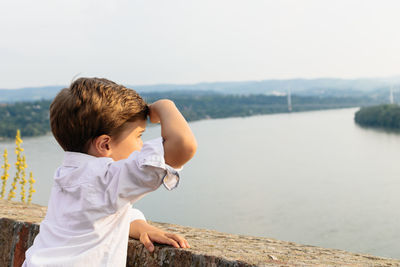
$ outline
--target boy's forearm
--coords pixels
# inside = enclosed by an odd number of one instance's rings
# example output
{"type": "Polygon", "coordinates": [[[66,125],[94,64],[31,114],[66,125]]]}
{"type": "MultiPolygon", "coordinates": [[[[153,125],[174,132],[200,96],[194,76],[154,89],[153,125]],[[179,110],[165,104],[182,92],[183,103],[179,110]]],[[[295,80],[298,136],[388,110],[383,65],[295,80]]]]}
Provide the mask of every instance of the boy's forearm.
{"type": "Polygon", "coordinates": [[[164,157],[167,164],[175,168],[179,168],[192,158],[197,148],[197,142],[188,124],[173,102],[169,100],[160,100],[151,105],[151,110],[155,111],[160,119],[161,127],[161,134],[164,140],[164,157]]]}

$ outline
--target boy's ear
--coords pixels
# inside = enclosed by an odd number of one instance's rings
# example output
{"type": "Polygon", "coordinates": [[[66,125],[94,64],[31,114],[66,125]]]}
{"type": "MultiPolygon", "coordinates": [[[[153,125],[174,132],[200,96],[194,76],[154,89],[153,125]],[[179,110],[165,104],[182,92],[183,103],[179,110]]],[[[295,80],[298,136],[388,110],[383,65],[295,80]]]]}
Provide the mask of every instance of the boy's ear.
{"type": "Polygon", "coordinates": [[[93,145],[96,153],[99,157],[108,157],[111,153],[111,147],[110,143],[111,141],[111,137],[107,135],[102,135],[98,137],[93,141],[93,145]]]}

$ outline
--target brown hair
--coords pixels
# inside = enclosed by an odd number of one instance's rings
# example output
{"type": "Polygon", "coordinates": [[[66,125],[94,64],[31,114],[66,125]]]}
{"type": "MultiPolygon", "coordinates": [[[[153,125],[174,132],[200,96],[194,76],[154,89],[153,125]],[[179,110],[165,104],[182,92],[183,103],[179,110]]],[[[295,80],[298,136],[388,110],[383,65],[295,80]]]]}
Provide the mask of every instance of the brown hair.
{"type": "Polygon", "coordinates": [[[51,129],[54,136],[63,149],[67,151],[87,153],[90,141],[99,136],[105,134],[117,138],[124,128],[125,123],[147,118],[149,109],[145,101],[139,95],[136,91],[102,78],[80,78],[71,84],[69,88],[65,88],[60,91],[51,104],[50,109],[50,119],[51,129]]]}

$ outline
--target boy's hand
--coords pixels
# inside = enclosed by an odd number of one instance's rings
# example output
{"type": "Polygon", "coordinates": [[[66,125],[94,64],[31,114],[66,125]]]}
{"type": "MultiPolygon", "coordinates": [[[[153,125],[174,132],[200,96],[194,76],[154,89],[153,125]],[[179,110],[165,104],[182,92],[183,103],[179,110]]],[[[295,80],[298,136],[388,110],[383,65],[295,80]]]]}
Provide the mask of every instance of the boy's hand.
{"type": "Polygon", "coordinates": [[[171,233],[167,233],[161,230],[154,230],[156,231],[143,232],[140,236],[140,242],[143,243],[146,248],[149,252],[153,252],[154,251],[154,247],[153,242],[170,245],[176,248],[190,248],[190,247],[186,239],[185,239],[179,235],[171,233]]]}
{"type": "Polygon", "coordinates": [[[154,251],[154,247],[153,243],[155,242],[161,244],[165,244],[170,245],[176,248],[190,248],[190,247],[186,239],[176,234],[164,232],[164,231],[147,223],[146,221],[138,219],[140,220],[134,220],[130,225],[130,229],[129,236],[140,240],[141,244],[142,242],[148,251],[152,252],[154,251]]]}
{"type": "Polygon", "coordinates": [[[160,123],[160,119],[158,114],[157,113],[154,108],[154,105],[158,105],[157,104],[158,101],[157,101],[152,104],[150,104],[148,105],[149,109],[149,118],[151,123],[160,123]]]}

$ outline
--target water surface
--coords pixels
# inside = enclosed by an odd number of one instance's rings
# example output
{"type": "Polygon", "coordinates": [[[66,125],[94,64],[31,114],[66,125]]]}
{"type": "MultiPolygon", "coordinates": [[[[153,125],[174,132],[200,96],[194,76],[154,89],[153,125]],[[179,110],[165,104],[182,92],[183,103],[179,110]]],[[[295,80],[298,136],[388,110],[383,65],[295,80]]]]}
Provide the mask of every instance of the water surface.
{"type": "MultiPolygon", "coordinates": [[[[400,258],[400,238],[398,205],[400,201],[400,165],[397,161],[400,157],[400,134],[364,129],[354,124],[354,114],[357,109],[344,109],[340,110],[319,111],[200,121],[190,123],[199,143],[198,151],[194,159],[185,166],[181,174],[182,179],[179,188],[171,192],[161,188],[136,204],[150,220],[167,222],[228,232],[269,237],[301,243],[396,258],[400,258]]],[[[45,205],[51,188],[53,172],[62,161],[63,153],[51,135],[35,138],[25,138],[23,144],[29,166],[37,178],[37,192],[34,196],[34,202],[45,205]]],[[[160,134],[160,127],[150,127],[145,134],[144,139],[154,138],[160,134]]],[[[13,152],[14,144],[2,142],[0,146],[1,151],[6,147],[13,152]]]]}

